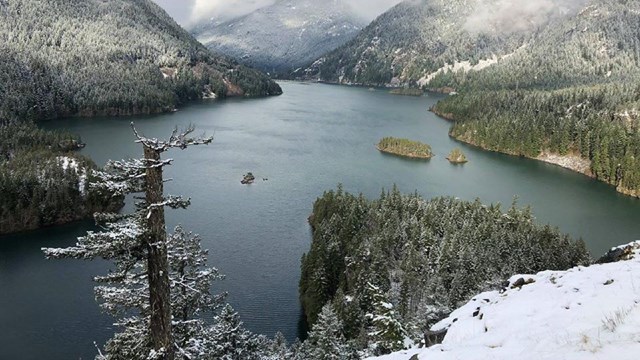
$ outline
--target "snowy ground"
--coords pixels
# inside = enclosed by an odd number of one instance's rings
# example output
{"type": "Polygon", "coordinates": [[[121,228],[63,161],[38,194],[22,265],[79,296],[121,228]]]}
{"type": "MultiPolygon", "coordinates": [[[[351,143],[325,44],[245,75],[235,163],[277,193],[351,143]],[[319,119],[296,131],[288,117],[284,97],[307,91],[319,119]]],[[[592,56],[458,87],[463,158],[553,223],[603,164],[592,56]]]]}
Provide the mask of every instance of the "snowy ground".
{"type": "Polygon", "coordinates": [[[573,268],[567,271],[548,271],[533,275],[518,275],[510,279],[511,285],[520,279],[536,281],[518,288],[510,286],[504,293],[496,291],[479,294],[468,303],[455,311],[446,319],[434,326],[432,330],[449,328],[443,344],[426,349],[414,349],[376,358],[380,360],[407,360],[416,355],[419,360],[458,359],[575,360],[580,359],[625,360],[640,359],[640,242],[632,243],[633,259],[607,264],[573,268]]]}

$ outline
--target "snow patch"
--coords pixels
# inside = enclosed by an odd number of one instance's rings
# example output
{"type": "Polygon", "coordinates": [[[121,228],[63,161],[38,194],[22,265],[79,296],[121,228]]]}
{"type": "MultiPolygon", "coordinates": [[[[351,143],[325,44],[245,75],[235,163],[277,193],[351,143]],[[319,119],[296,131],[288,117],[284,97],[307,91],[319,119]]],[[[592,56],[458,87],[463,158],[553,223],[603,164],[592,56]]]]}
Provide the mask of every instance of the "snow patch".
{"type": "Polygon", "coordinates": [[[465,305],[454,311],[450,316],[434,326],[431,330],[449,329],[442,344],[424,349],[413,349],[376,358],[387,360],[406,360],[415,354],[419,360],[479,359],[512,359],[525,360],[554,359],[577,360],[605,359],[628,360],[636,359],[640,353],[640,272],[640,241],[628,245],[633,255],[630,260],[587,267],[578,267],[565,271],[547,271],[532,275],[518,275],[510,278],[510,285],[521,279],[532,279],[531,283],[520,286],[508,286],[506,290],[485,292],[476,296],[465,305]]]}
{"type": "Polygon", "coordinates": [[[164,79],[169,79],[174,78],[177,72],[177,69],[168,67],[162,67],[164,68],[160,68],[160,70],[162,74],[164,79]]]}
{"type": "Polygon", "coordinates": [[[467,72],[472,71],[479,71],[493,65],[514,55],[517,51],[526,47],[526,44],[513,52],[499,57],[494,54],[491,58],[487,59],[481,60],[475,65],[472,65],[470,61],[457,61],[452,64],[446,64],[441,68],[432,73],[425,76],[418,80],[418,86],[425,86],[438,75],[442,73],[445,73],[450,71],[455,72],[461,71],[467,72]]]}

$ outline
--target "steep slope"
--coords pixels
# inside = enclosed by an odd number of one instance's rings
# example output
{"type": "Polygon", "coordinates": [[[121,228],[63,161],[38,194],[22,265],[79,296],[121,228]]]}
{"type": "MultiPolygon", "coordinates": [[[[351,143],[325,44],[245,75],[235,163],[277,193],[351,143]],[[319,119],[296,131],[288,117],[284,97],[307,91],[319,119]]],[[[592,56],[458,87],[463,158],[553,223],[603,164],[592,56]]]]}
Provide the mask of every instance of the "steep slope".
{"type": "Polygon", "coordinates": [[[448,329],[443,344],[424,349],[414,349],[376,358],[380,360],[463,359],[569,359],[573,360],[606,359],[635,360],[640,350],[640,290],[636,285],[640,280],[640,241],[620,248],[627,254],[622,261],[586,267],[579,267],[564,271],[547,271],[532,275],[513,276],[504,291],[492,291],[477,295],[470,302],[451,313],[448,318],[433,326],[432,330],[448,329]]]}
{"type": "Polygon", "coordinates": [[[437,87],[447,86],[455,88],[461,93],[437,104],[433,111],[456,121],[450,134],[458,139],[491,150],[550,161],[580,172],[612,185],[622,193],[640,198],[640,89],[637,85],[640,78],[640,0],[616,1],[596,0],[591,2],[575,15],[546,28],[533,38],[526,48],[520,49],[512,56],[486,69],[467,73],[442,73],[435,77],[428,86],[437,87]]]}
{"type": "Polygon", "coordinates": [[[266,76],[221,57],[214,56],[180,27],[158,6],[149,0],[88,0],[84,1],[62,0],[1,0],[0,5],[0,118],[29,118],[36,119],[75,115],[120,115],[166,111],[185,101],[209,96],[268,95],[281,93],[280,88],[266,76]]]}
{"type": "Polygon", "coordinates": [[[483,68],[510,54],[524,44],[539,29],[577,11],[576,4],[583,0],[548,2],[537,4],[521,4],[517,6],[510,2],[501,0],[411,0],[403,2],[382,15],[361,32],[355,39],[318,60],[306,70],[306,76],[333,82],[378,85],[424,84],[426,78],[447,66],[483,68]]]}
{"type": "Polygon", "coordinates": [[[561,21],[553,23],[537,32],[528,40],[526,45],[498,63],[474,74],[462,76],[451,73],[447,76],[443,73],[434,78],[434,83],[450,85],[460,89],[509,89],[514,90],[519,88],[556,89],[565,87],[609,83],[627,83],[634,82],[640,74],[640,25],[640,2],[636,0],[618,1],[609,1],[595,0],[586,4],[574,15],[568,16],[561,21]]]}
{"type": "Polygon", "coordinates": [[[230,56],[245,64],[273,73],[287,74],[301,66],[308,64],[323,54],[342,45],[351,39],[366,25],[366,21],[355,14],[353,10],[342,0],[319,1],[307,0],[280,0],[269,6],[257,10],[243,17],[220,23],[212,19],[194,27],[192,32],[198,40],[215,52],[230,56]]]}

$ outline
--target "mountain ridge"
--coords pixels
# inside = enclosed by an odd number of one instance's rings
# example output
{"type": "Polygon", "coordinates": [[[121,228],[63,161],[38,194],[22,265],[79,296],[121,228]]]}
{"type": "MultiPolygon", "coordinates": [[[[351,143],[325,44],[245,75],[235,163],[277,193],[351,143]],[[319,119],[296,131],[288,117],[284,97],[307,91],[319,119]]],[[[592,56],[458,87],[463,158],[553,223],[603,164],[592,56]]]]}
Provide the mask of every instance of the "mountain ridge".
{"type": "Polygon", "coordinates": [[[0,5],[0,95],[0,117],[9,118],[45,119],[66,116],[124,115],[170,111],[180,104],[207,96],[213,97],[274,95],[281,93],[280,87],[263,74],[240,65],[227,58],[213,55],[175,22],[158,5],[148,0],[78,1],[5,0],[0,5]]]}
{"type": "Polygon", "coordinates": [[[514,8],[500,0],[408,0],[397,5],[377,18],[355,38],[341,47],[320,57],[297,76],[331,82],[362,85],[419,86],[420,80],[439,70],[453,64],[467,61],[474,66],[480,61],[497,58],[510,54],[523,46],[537,33],[546,27],[561,21],[580,10],[576,4],[581,4],[585,0],[561,0],[557,6],[526,6],[522,9],[514,8]],[[520,16],[507,17],[507,10],[520,16]]]}
{"type": "Polygon", "coordinates": [[[213,19],[201,22],[193,27],[191,31],[197,39],[214,52],[226,54],[249,66],[253,66],[267,72],[280,74],[285,76],[300,67],[305,65],[328,51],[332,50],[354,37],[367,22],[359,16],[343,1],[335,0],[318,3],[311,0],[280,0],[269,6],[261,8],[249,14],[222,22],[217,22],[213,19]]]}

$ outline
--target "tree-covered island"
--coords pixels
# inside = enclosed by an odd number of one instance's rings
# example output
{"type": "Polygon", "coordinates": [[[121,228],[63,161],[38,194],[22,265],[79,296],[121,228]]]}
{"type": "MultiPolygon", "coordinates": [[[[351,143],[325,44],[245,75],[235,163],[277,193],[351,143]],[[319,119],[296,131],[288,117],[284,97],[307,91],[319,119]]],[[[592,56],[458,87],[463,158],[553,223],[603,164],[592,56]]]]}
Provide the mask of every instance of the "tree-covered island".
{"type": "Polygon", "coordinates": [[[386,137],[379,141],[376,147],[379,151],[390,154],[405,157],[417,159],[431,159],[434,155],[430,145],[416,141],[402,138],[386,137]]]}
{"type": "Polygon", "coordinates": [[[462,150],[458,148],[454,148],[449,154],[446,159],[451,163],[454,164],[463,164],[468,162],[468,160],[466,156],[462,151],[462,150]]]}

